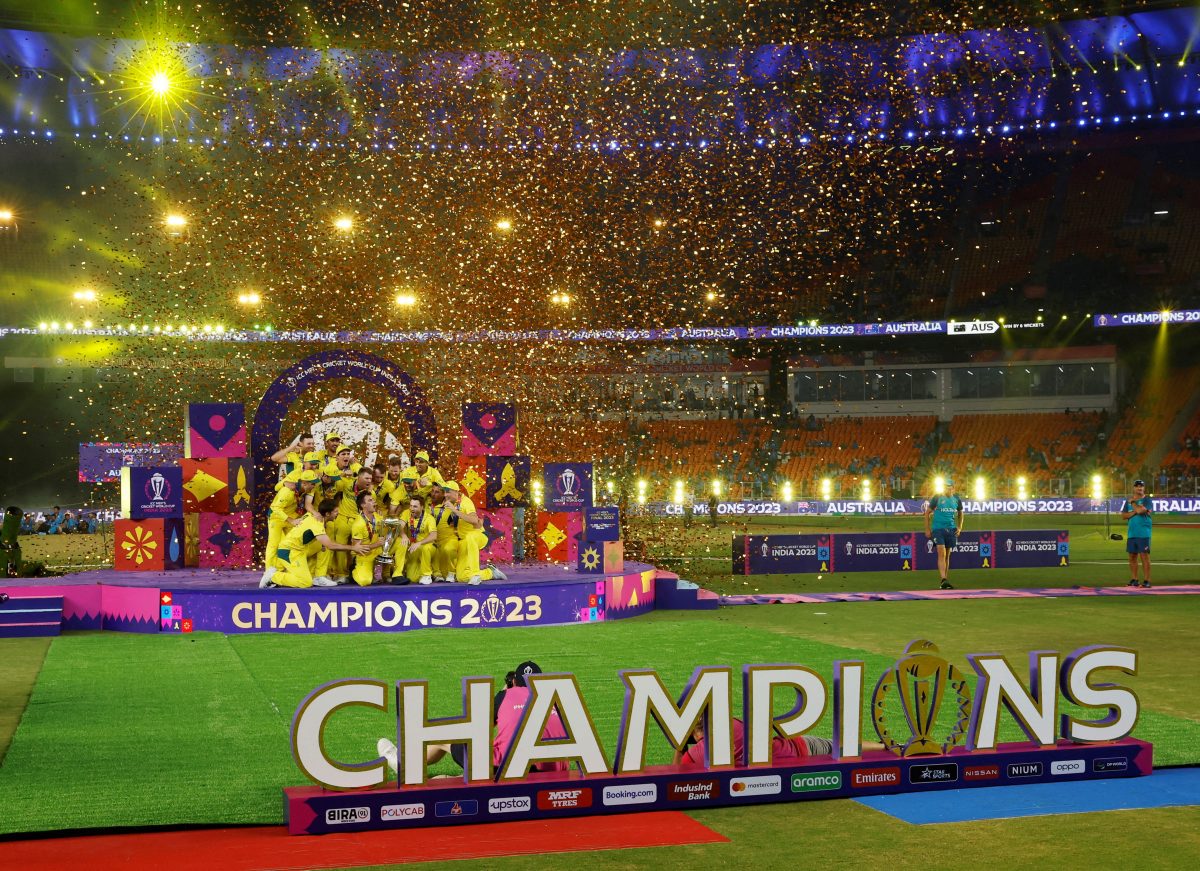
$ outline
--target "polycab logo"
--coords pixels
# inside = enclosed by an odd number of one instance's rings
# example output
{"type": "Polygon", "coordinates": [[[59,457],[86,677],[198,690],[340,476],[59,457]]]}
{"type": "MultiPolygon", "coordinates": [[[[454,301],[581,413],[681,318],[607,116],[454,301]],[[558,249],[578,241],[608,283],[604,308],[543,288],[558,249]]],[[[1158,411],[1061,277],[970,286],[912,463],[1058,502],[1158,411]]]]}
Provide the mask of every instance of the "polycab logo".
{"type": "Polygon", "coordinates": [[[1030,763],[1010,763],[1007,767],[1007,777],[1014,778],[1042,776],[1043,772],[1043,762],[1032,762],[1030,763]]]}
{"type": "Polygon", "coordinates": [[[461,800],[457,801],[446,801],[435,803],[435,815],[440,818],[445,817],[460,817],[473,816],[478,814],[478,800],[461,800]]]}
{"type": "Polygon", "coordinates": [[[814,791],[824,791],[840,789],[842,785],[842,772],[834,770],[822,771],[793,774],[791,780],[791,792],[796,793],[814,791]]]}
{"type": "Polygon", "coordinates": [[[604,788],[602,796],[603,804],[607,806],[645,804],[657,802],[657,785],[650,783],[644,783],[625,786],[610,786],[604,788]]]}
{"type": "Polygon", "coordinates": [[[1093,772],[1105,772],[1126,771],[1128,768],[1128,760],[1125,758],[1103,758],[1093,760],[1093,772]]]}
{"type": "Polygon", "coordinates": [[[1074,759],[1070,760],[1057,760],[1051,762],[1050,770],[1051,774],[1057,776],[1082,774],[1086,772],[1086,762],[1082,759],[1074,759]]]}
{"type": "Polygon", "coordinates": [[[999,765],[978,765],[970,766],[964,766],[963,773],[963,779],[966,781],[972,781],[998,779],[1000,775],[999,765]]]}
{"type": "Polygon", "coordinates": [[[720,783],[715,780],[696,780],[692,781],[679,781],[669,783],[667,797],[669,801],[677,802],[706,801],[720,796],[720,783]]]}
{"type": "Polygon", "coordinates": [[[532,808],[532,802],[530,796],[513,796],[509,797],[496,799],[490,799],[488,803],[488,813],[493,814],[516,813],[529,812],[532,808]]]}
{"type": "Polygon", "coordinates": [[[422,802],[413,804],[397,805],[385,805],[380,810],[380,816],[381,820],[390,820],[425,819],[425,806],[422,802]]]}
{"type": "Polygon", "coordinates": [[[958,767],[957,763],[914,765],[909,768],[908,774],[909,784],[915,784],[945,783],[958,781],[958,767]]]}
{"type": "Polygon", "coordinates": [[[573,788],[571,789],[545,790],[538,793],[537,800],[538,808],[543,810],[558,809],[585,808],[592,806],[592,790],[588,788],[573,788]]]}
{"type": "Polygon", "coordinates": [[[782,789],[781,776],[774,776],[737,778],[730,779],[730,797],[743,798],[779,794],[782,789]]]}
{"type": "Polygon", "coordinates": [[[364,823],[369,822],[371,817],[370,808],[366,807],[354,807],[352,808],[331,808],[326,811],[325,819],[327,824],[332,825],[364,823]]]}
{"type": "Polygon", "coordinates": [[[853,769],[851,773],[851,786],[858,788],[864,788],[895,785],[900,783],[900,767],[893,767],[862,769],[853,769]]]}

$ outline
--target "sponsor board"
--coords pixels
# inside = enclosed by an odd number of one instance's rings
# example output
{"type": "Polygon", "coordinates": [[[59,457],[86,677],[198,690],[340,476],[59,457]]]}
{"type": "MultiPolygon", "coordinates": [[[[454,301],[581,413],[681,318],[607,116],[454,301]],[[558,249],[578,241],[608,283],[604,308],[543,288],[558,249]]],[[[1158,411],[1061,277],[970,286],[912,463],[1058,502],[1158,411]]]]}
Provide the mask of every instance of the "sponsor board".
{"type": "Polygon", "coordinates": [[[851,773],[851,786],[858,788],[865,788],[896,785],[901,782],[899,766],[853,769],[851,773]]]}
{"type": "Polygon", "coordinates": [[[1125,758],[1118,757],[1116,758],[1102,758],[1093,760],[1092,769],[1095,772],[1109,772],[1124,771],[1128,770],[1128,760],[1125,758]]]}
{"type": "Polygon", "coordinates": [[[1008,778],[1038,777],[1043,775],[1044,767],[1042,762],[1011,763],[1007,765],[1006,772],[1008,778]]]}
{"type": "Polygon", "coordinates": [[[394,805],[384,805],[380,810],[380,820],[425,819],[425,805],[422,803],[410,803],[412,804],[394,805]]]}
{"type": "Polygon", "coordinates": [[[503,798],[490,799],[488,803],[488,814],[520,813],[529,812],[532,808],[532,802],[530,796],[512,796],[503,798]]]}
{"type": "Polygon", "coordinates": [[[602,795],[603,804],[608,806],[646,804],[655,803],[658,797],[657,786],[652,783],[642,783],[618,786],[609,786],[604,788],[602,795]]]}
{"type": "Polygon", "coordinates": [[[795,793],[836,790],[840,789],[843,783],[842,772],[837,770],[797,773],[793,774],[791,778],[791,791],[795,793]]]}
{"type": "Polygon", "coordinates": [[[1087,770],[1086,761],[1082,759],[1073,759],[1069,760],[1056,760],[1051,762],[1050,767],[1050,773],[1055,776],[1084,774],[1087,770]]]}
{"type": "Polygon", "coordinates": [[[702,801],[712,800],[721,796],[720,783],[715,779],[670,782],[667,787],[667,796],[669,801],[679,802],[702,801]]]}
{"type": "Polygon", "coordinates": [[[908,771],[908,783],[913,784],[944,783],[959,781],[959,767],[957,763],[941,763],[939,764],[924,764],[911,766],[908,771]]]}
{"type": "Polygon", "coordinates": [[[994,765],[964,765],[963,770],[963,781],[969,781],[990,780],[999,779],[1000,775],[1000,766],[994,765]]]}
{"type": "Polygon", "coordinates": [[[330,808],[325,811],[325,822],[329,825],[354,824],[371,822],[371,810],[367,807],[353,807],[351,808],[330,808]]]}
{"type": "Polygon", "coordinates": [[[540,810],[586,808],[592,806],[592,790],[588,788],[565,788],[561,789],[540,791],[537,795],[537,805],[540,810]]]}
{"type": "Polygon", "coordinates": [[[741,798],[780,794],[782,790],[782,780],[779,775],[771,776],[731,778],[729,788],[730,797],[741,798]]]}
{"type": "Polygon", "coordinates": [[[478,800],[471,800],[444,801],[435,803],[435,815],[440,818],[473,816],[478,814],[478,800]]]}

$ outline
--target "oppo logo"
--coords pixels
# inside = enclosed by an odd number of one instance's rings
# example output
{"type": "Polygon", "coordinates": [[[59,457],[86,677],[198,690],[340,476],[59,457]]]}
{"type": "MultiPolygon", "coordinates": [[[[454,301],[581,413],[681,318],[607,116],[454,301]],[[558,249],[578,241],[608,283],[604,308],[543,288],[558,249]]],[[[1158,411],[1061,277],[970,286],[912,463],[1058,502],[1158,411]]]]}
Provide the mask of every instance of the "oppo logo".
{"type": "Polygon", "coordinates": [[[1071,760],[1060,760],[1051,762],[1050,771],[1052,775],[1062,775],[1083,774],[1086,770],[1086,762],[1082,759],[1075,759],[1071,760]]]}

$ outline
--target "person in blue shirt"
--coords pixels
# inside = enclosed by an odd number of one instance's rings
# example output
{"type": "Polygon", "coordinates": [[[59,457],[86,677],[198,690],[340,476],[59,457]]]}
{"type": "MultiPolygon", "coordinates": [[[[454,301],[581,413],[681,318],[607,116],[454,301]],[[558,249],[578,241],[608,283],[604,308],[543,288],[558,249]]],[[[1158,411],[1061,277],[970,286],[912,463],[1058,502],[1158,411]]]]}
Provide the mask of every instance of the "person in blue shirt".
{"type": "Polygon", "coordinates": [[[1151,588],[1151,568],[1150,549],[1152,529],[1152,519],[1151,500],[1146,494],[1146,486],[1144,480],[1135,480],[1133,497],[1123,503],[1121,517],[1128,522],[1126,548],[1129,558],[1130,576],[1128,586],[1138,587],[1138,563],[1140,558],[1143,571],[1143,579],[1139,585],[1144,588],[1151,588]]]}
{"type": "Polygon", "coordinates": [[[963,504],[961,499],[955,492],[955,485],[953,479],[946,479],[947,495],[934,495],[927,503],[924,514],[926,536],[937,545],[938,565],[941,589],[954,589],[948,580],[949,562],[950,554],[957,544],[957,537],[961,532],[963,524],[963,504]]]}

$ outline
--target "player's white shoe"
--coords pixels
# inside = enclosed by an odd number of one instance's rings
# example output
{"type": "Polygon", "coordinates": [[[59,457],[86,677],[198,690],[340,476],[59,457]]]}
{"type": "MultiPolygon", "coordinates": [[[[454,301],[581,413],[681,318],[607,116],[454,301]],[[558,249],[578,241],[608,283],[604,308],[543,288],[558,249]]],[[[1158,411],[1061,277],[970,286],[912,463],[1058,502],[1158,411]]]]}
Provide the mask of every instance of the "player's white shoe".
{"type": "Polygon", "coordinates": [[[433,578],[433,582],[436,584],[444,583],[446,579],[442,576],[435,575],[433,578]]]}
{"type": "Polygon", "coordinates": [[[340,576],[332,578],[335,585],[344,585],[348,584],[350,580],[348,576],[340,576]]]}
{"type": "Polygon", "coordinates": [[[381,738],[377,743],[377,753],[384,758],[392,771],[398,771],[398,762],[397,749],[395,744],[386,738],[381,738]]]}
{"type": "Polygon", "coordinates": [[[450,572],[445,579],[447,583],[457,583],[457,578],[455,572],[450,572]]]}
{"type": "Polygon", "coordinates": [[[424,575],[417,581],[421,585],[431,585],[433,582],[431,575],[424,575]]]}
{"type": "Polygon", "coordinates": [[[319,576],[314,578],[313,579],[313,585],[323,587],[332,587],[338,584],[327,576],[319,576]]]}
{"type": "Polygon", "coordinates": [[[277,569],[273,567],[268,567],[265,571],[258,585],[261,590],[276,586],[272,582],[272,576],[276,573],[277,569]]]}
{"type": "Polygon", "coordinates": [[[490,569],[492,574],[492,579],[498,581],[504,581],[508,579],[508,576],[496,566],[489,562],[486,564],[486,568],[490,569]]]}
{"type": "Polygon", "coordinates": [[[472,586],[479,585],[483,582],[480,574],[475,574],[470,577],[467,584],[472,586]]]}

